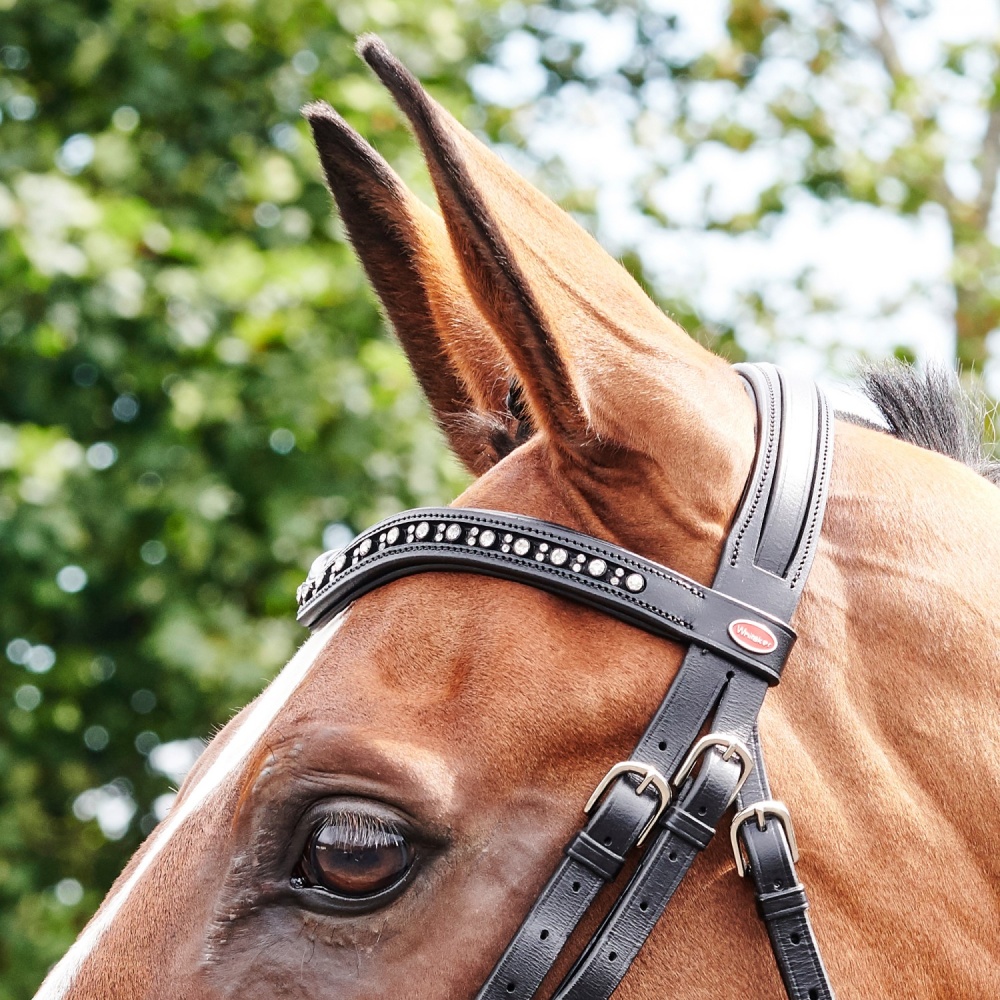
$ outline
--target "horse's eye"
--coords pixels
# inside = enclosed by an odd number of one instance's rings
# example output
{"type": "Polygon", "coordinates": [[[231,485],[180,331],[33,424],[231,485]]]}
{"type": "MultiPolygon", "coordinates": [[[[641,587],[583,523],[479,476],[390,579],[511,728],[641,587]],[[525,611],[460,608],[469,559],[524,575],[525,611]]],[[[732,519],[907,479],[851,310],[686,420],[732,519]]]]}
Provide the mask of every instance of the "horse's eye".
{"type": "Polygon", "coordinates": [[[353,899],[361,899],[379,894],[401,882],[412,866],[415,851],[404,835],[372,817],[354,814],[341,814],[330,817],[315,830],[307,842],[301,863],[302,885],[318,887],[336,895],[353,899]]]}

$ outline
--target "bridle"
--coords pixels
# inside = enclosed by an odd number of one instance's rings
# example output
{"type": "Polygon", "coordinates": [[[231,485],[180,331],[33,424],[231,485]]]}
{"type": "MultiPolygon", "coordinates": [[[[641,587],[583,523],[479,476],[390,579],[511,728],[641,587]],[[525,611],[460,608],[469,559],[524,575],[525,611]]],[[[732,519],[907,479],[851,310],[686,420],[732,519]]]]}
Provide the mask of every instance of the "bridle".
{"type": "Polygon", "coordinates": [[[730,836],[739,875],[749,871],[788,995],[794,1000],[823,1000],[834,997],[806,911],[808,904],[794,867],[798,854],[789,811],[770,794],[756,723],[768,687],[778,682],[796,635],[787,623],[798,603],[820,533],[832,456],[832,425],[828,405],[819,390],[768,365],[737,366],[757,406],[756,459],[711,589],[617,546],[535,518],[462,508],[412,509],[375,525],[342,550],[321,555],[298,593],[299,621],[314,629],[363,594],[403,576],[426,571],[469,571],[530,584],[591,606],[655,634],[691,644],[675,678],[629,760],[614,764],[584,806],[590,819],[566,846],[564,857],[477,996],[477,1000],[525,1000],[533,996],[601,887],[616,878],[632,848],[649,841],[639,863],[612,909],[554,995],[557,1000],[605,1000],[614,992],[698,853],[706,848],[726,810],[736,801],[730,836]]]}
{"type": "Polygon", "coordinates": [[[739,875],[749,872],[788,996],[794,1000],[829,1000],[834,997],[807,914],[808,902],[795,870],[798,853],[789,810],[770,794],[757,728],[757,717],[768,687],[777,683],[796,636],[788,622],[799,601],[820,534],[832,457],[832,422],[828,405],[818,388],[767,365],[739,365],[738,369],[757,405],[756,459],[710,589],[616,545],[534,518],[467,508],[412,509],[377,524],[343,548],[320,556],[298,593],[298,620],[314,630],[361,595],[400,577],[429,570],[474,572],[529,584],[599,609],[654,634],[690,645],[665,697],[629,759],[612,766],[584,807],[589,819],[566,847],[564,856],[479,993],[476,1000],[527,1000],[533,996],[603,884],[615,880],[632,848],[647,846],[613,907],[553,996],[558,1000],[605,1000],[614,992],[698,853],[707,847],[727,809],[736,802],[729,834],[739,875]]]}

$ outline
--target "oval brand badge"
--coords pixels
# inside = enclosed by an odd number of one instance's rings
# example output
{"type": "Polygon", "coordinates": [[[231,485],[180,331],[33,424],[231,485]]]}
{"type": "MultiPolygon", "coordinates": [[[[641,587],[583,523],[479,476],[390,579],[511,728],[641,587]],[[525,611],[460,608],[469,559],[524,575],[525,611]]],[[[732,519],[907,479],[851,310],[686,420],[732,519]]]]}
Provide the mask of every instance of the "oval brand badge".
{"type": "Polygon", "coordinates": [[[760,623],[744,619],[737,619],[730,623],[728,630],[730,636],[735,643],[752,653],[765,654],[774,650],[778,644],[777,639],[770,629],[760,623]]]}

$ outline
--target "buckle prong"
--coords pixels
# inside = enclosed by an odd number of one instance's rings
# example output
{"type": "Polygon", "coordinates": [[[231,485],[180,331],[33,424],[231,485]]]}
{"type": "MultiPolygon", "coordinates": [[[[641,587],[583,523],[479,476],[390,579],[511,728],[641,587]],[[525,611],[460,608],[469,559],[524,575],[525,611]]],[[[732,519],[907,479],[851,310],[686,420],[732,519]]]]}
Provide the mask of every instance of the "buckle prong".
{"type": "Polygon", "coordinates": [[[727,805],[731,805],[743,787],[754,767],[753,757],[747,745],[737,737],[728,733],[714,732],[706,735],[695,742],[673,779],[674,786],[678,788],[690,774],[698,760],[705,751],[713,747],[725,747],[722,757],[723,762],[731,760],[734,756],[738,756],[742,767],[741,774],[727,805]]]}
{"type": "Polygon", "coordinates": [[[739,844],[738,834],[741,826],[750,819],[756,817],[758,828],[762,831],[766,830],[768,815],[774,818],[782,825],[794,863],[799,860],[799,853],[789,810],[784,803],[776,800],[763,800],[753,804],[738,812],[733,818],[730,831],[731,843],[733,849],[738,875],[744,877],[748,868],[739,844]]]}
{"type": "Polygon", "coordinates": [[[637,847],[643,843],[671,801],[671,790],[668,782],[654,766],[638,761],[630,760],[615,764],[596,787],[584,807],[584,813],[589,814],[612,782],[622,775],[631,773],[641,778],[639,785],[635,788],[635,793],[640,796],[650,787],[654,788],[659,798],[659,803],[655,812],[644,828],[637,841],[637,847]]]}

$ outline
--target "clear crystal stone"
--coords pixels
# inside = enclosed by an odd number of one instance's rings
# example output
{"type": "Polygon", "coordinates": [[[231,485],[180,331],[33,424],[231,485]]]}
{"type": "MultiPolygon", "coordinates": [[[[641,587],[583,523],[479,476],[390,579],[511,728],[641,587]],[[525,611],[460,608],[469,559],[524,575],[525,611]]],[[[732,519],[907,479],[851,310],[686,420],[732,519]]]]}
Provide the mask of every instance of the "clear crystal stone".
{"type": "Polygon", "coordinates": [[[486,529],[479,535],[479,544],[483,547],[489,547],[493,545],[496,539],[496,535],[492,530],[486,529]]]}
{"type": "Polygon", "coordinates": [[[518,555],[524,556],[530,551],[531,545],[527,539],[523,538],[518,538],[514,543],[513,548],[514,552],[518,555]]]}
{"type": "Polygon", "coordinates": [[[386,540],[388,544],[395,544],[398,540],[400,536],[400,531],[398,527],[393,527],[386,533],[386,540]]]}
{"type": "Polygon", "coordinates": [[[564,565],[568,559],[568,552],[562,548],[556,548],[551,553],[550,560],[553,565],[560,566],[564,565]]]}
{"type": "Polygon", "coordinates": [[[632,592],[637,593],[643,590],[645,586],[645,580],[643,576],[638,573],[631,573],[625,578],[625,587],[632,592]]]}
{"type": "Polygon", "coordinates": [[[450,541],[456,541],[460,536],[462,532],[462,529],[460,525],[456,523],[452,523],[446,528],[445,535],[446,539],[450,541]]]}
{"type": "Polygon", "coordinates": [[[326,565],[332,554],[329,552],[324,552],[313,561],[308,572],[307,579],[317,578],[322,575],[326,565]]]}
{"type": "Polygon", "coordinates": [[[602,577],[607,570],[607,565],[605,561],[598,558],[596,558],[591,560],[588,566],[588,573],[594,577],[602,577]]]}
{"type": "Polygon", "coordinates": [[[418,523],[415,530],[415,534],[417,538],[422,540],[429,534],[430,526],[428,522],[424,521],[418,523]]]}

